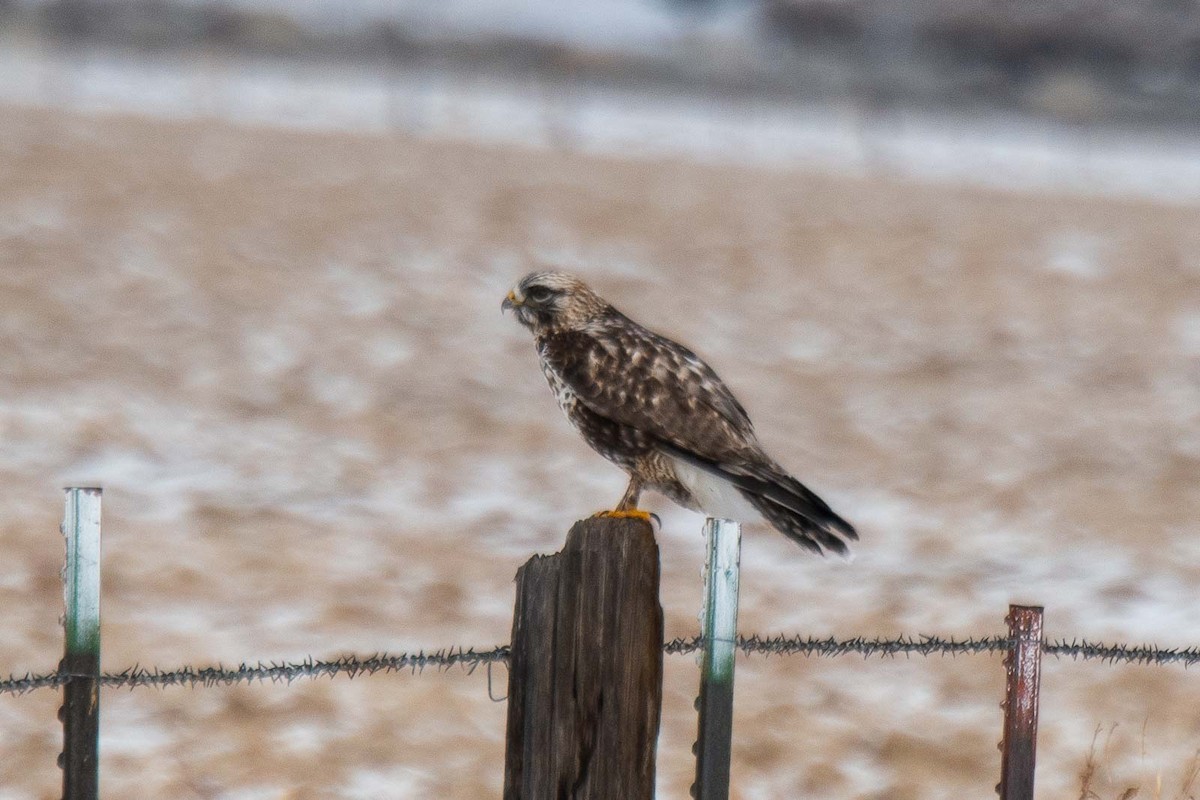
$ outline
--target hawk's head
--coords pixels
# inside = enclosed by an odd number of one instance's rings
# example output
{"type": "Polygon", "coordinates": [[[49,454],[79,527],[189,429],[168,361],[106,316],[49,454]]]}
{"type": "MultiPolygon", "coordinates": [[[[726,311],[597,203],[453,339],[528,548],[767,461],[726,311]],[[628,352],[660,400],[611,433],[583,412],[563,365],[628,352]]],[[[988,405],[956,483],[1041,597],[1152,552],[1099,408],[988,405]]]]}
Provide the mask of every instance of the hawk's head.
{"type": "Polygon", "coordinates": [[[577,277],[563,272],[545,271],[531,273],[522,278],[508,294],[502,303],[502,310],[513,310],[519,322],[537,334],[554,330],[568,330],[580,328],[609,309],[609,305],[577,277]]]}

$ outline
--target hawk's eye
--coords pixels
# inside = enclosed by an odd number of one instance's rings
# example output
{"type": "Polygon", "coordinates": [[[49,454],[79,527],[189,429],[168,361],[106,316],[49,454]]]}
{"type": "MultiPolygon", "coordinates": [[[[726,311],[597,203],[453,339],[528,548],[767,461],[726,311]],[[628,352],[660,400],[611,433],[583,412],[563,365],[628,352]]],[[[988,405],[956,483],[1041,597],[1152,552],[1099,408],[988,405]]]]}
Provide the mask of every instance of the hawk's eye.
{"type": "Polygon", "coordinates": [[[540,303],[549,300],[553,295],[553,291],[545,286],[535,285],[527,290],[526,294],[528,299],[540,303]]]}

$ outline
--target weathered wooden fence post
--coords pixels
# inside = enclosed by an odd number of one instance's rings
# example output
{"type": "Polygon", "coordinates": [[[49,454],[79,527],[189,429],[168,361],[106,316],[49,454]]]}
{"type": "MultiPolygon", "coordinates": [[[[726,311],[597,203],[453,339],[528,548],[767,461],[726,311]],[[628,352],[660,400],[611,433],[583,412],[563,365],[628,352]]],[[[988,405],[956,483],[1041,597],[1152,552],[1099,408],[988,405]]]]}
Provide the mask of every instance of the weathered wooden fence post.
{"type": "Polygon", "coordinates": [[[59,671],[71,676],[64,685],[64,702],[59,714],[63,727],[65,745],[59,761],[63,772],[63,800],[94,800],[98,799],[99,735],[100,618],[100,542],[101,488],[67,488],[63,531],[66,541],[66,560],[63,574],[65,603],[65,650],[59,671]]]}
{"type": "Polygon", "coordinates": [[[696,749],[696,779],[691,795],[699,800],[725,800],[729,797],[734,674],[737,645],[737,620],[740,570],[740,525],[732,520],[709,518],[706,523],[707,551],[705,569],[705,603],[701,614],[703,643],[700,692],[696,705],[699,713],[696,749]]]}
{"type": "Polygon", "coordinates": [[[650,800],[654,795],[656,749],[661,707],[663,651],[663,616],[659,598],[660,562],[651,524],[633,519],[593,518],[574,524],[561,553],[534,557],[518,570],[509,673],[504,795],[507,800],[578,798],[582,800],[650,800]]]}
{"type": "Polygon", "coordinates": [[[1002,775],[998,790],[1001,800],[1033,800],[1042,641],[1043,607],[1011,605],[1006,620],[1009,627],[1009,636],[1013,643],[1006,656],[1006,697],[1004,705],[1004,731],[1002,745],[1002,775]]]}

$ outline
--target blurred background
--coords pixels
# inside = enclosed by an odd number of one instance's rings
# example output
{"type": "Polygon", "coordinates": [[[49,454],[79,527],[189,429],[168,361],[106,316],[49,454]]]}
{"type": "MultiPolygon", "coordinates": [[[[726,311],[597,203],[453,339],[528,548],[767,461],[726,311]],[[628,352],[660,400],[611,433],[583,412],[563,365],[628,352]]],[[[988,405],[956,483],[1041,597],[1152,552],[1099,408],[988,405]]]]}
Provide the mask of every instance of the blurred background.
{"type": "MultiPolygon", "coordinates": [[[[90,481],[105,486],[104,667],[180,666],[507,643],[516,568],[534,553],[557,551],[571,522],[617,500],[624,477],[583,445],[554,407],[526,333],[498,311],[505,292],[524,271],[550,265],[578,272],[624,312],[700,351],[743,399],[767,448],[861,530],[855,561],[816,560],[765,528],[745,531],[741,624],[744,633],[856,636],[1001,634],[1008,602],[1045,604],[1048,636],[1186,647],[1200,640],[1200,11],[1194,2],[870,2],[866,0],[611,0],[574,7],[548,2],[253,0],[0,0],[0,608],[0,674],[51,671],[61,654],[61,486],[90,481]]],[[[486,674],[457,671],[277,685],[107,692],[101,717],[104,797],[257,798],[485,797],[500,793],[505,705],[488,700],[486,674]]],[[[1001,659],[974,655],[955,659],[743,658],[738,667],[732,784],[737,798],[951,798],[991,796],[999,775],[1001,659]]],[[[1181,668],[1049,661],[1044,665],[1038,784],[1043,797],[1190,797],[1200,765],[1199,682],[1181,668]]],[[[59,796],[57,694],[0,696],[0,799],[59,796]]],[[[659,500],[667,636],[693,636],[700,602],[701,519],[659,500]]],[[[658,795],[687,798],[698,671],[692,658],[667,658],[658,795]]]]}

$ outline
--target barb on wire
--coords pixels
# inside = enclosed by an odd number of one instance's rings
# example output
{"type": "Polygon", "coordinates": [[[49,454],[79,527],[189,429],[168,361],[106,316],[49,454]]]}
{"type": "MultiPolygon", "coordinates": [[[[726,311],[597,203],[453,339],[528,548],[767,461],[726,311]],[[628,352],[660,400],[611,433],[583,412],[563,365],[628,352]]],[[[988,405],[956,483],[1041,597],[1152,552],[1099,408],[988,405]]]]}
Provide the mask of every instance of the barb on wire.
{"type": "MultiPolygon", "coordinates": [[[[382,672],[444,670],[458,666],[470,673],[480,666],[508,661],[510,649],[507,645],[485,650],[454,648],[411,654],[359,656],[349,655],[323,662],[310,657],[298,662],[259,662],[253,665],[242,664],[235,668],[186,666],[170,670],[135,666],[116,673],[106,673],[100,678],[103,686],[120,687],[188,685],[213,686],[255,681],[290,682],[302,678],[367,675],[382,672]]],[[[796,655],[834,657],[854,654],[869,657],[956,655],[1004,652],[1012,644],[1006,636],[959,639],[930,636],[904,636],[894,639],[854,637],[848,639],[754,635],[738,637],[738,648],[747,655],[796,655]]],[[[1095,643],[1084,640],[1058,640],[1043,642],[1044,654],[1081,660],[1097,660],[1107,663],[1159,664],[1178,663],[1187,667],[1200,662],[1200,647],[1176,648],[1095,643]]],[[[22,694],[46,688],[62,687],[73,675],[60,671],[0,679],[0,694],[22,694]]],[[[700,637],[667,641],[663,652],[674,655],[699,652],[703,645],[700,637]]]]}

